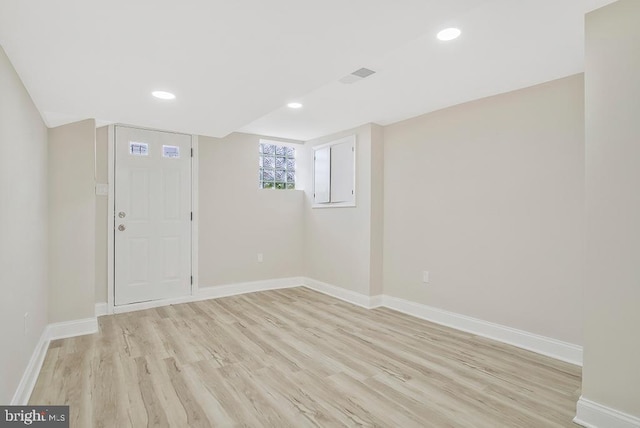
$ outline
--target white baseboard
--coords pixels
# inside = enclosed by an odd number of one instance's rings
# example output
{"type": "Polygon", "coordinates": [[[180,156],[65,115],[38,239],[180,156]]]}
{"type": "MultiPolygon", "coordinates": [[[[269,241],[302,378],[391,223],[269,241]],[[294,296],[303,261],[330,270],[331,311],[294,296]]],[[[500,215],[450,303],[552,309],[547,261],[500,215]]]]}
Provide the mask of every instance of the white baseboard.
{"type": "Polygon", "coordinates": [[[577,404],[577,409],[576,416],[573,421],[581,426],[589,428],[636,428],[640,427],[640,418],[636,417],[589,400],[581,396],[577,404]]]}
{"type": "Polygon", "coordinates": [[[305,277],[303,278],[303,285],[308,288],[353,304],[365,308],[370,309],[377,306],[380,306],[382,296],[375,296],[371,297],[357,292],[333,285],[305,277]]]}
{"type": "Polygon", "coordinates": [[[304,278],[298,277],[291,277],[289,278],[284,278],[260,281],[247,282],[217,286],[210,286],[200,287],[198,292],[194,300],[197,301],[231,296],[254,292],[289,288],[302,286],[304,282],[304,278]]]}
{"type": "Polygon", "coordinates": [[[95,316],[96,318],[102,316],[103,316],[108,314],[108,303],[106,302],[95,303],[95,316]]]}
{"type": "Polygon", "coordinates": [[[395,297],[384,295],[382,299],[382,306],[439,324],[488,338],[580,366],[582,365],[582,347],[577,345],[486,321],[451,312],[395,297]]]}
{"type": "Polygon", "coordinates": [[[113,313],[123,313],[171,305],[212,299],[237,295],[254,292],[295,287],[303,285],[303,278],[297,277],[289,277],[260,281],[256,281],[215,286],[200,286],[196,294],[169,299],[165,299],[139,303],[117,306],[113,308],[113,313]]]}
{"type": "Polygon", "coordinates": [[[447,311],[410,301],[386,295],[369,296],[309,278],[303,278],[304,285],[308,288],[365,308],[387,307],[412,316],[488,338],[512,345],[577,365],[582,365],[582,347],[569,343],[490,322],[447,311]]]}
{"type": "Polygon", "coordinates": [[[11,405],[27,405],[32,392],[35,385],[46,355],[50,341],[48,334],[48,328],[45,327],[34,350],[20,382],[12,399],[11,405]]]}
{"type": "Polygon", "coordinates": [[[52,340],[79,336],[96,333],[98,332],[98,327],[97,318],[89,318],[51,324],[47,326],[49,340],[52,340]]]}
{"type": "Polygon", "coordinates": [[[12,405],[27,405],[43,364],[49,345],[52,340],[91,334],[98,332],[98,325],[96,317],[84,319],[50,324],[45,327],[35,348],[16,391],[11,402],[12,405]]]}
{"type": "Polygon", "coordinates": [[[410,301],[386,295],[369,296],[309,278],[302,278],[305,287],[359,306],[366,308],[386,307],[422,319],[508,344],[580,366],[582,365],[582,355],[583,351],[581,346],[482,320],[451,312],[410,301]]]}
{"type": "Polygon", "coordinates": [[[371,309],[379,307],[382,307],[384,304],[384,295],[377,295],[375,296],[371,296],[369,299],[369,304],[371,309]]]}

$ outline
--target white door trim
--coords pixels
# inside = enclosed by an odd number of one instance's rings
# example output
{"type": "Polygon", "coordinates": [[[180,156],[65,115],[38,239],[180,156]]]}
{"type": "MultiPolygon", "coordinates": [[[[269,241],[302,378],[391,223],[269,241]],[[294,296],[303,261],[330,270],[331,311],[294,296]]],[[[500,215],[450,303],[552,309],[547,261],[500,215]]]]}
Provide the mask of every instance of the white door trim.
{"type": "Polygon", "coordinates": [[[115,225],[115,179],[115,125],[108,125],[108,132],[108,201],[107,214],[108,218],[107,225],[107,246],[108,244],[107,255],[108,258],[107,263],[107,313],[112,315],[115,301],[114,289],[114,277],[115,273],[114,269],[115,265],[114,261],[115,235],[114,237],[115,225]]]}
{"type": "MultiPolygon", "coordinates": [[[[108,125],[108,184],[109,188],[108,199],[107,244],[107,314],[113,314],[115,305],[115,265],[114,261],[115,255],[115,186],[115,126],[122,126],[139,129],[166,132],[166,131],[128,125],[127,124],[116,124],[108,125]]],[[[193,283],[191,287],[191,296],[197,295],[198,289],[198,178],[198,135],[191,135],[191,139],[193,152],[191,174],[191,209],[193,213],[193,220],[191,224],[191,274],[193,277],[193,283]]]]}

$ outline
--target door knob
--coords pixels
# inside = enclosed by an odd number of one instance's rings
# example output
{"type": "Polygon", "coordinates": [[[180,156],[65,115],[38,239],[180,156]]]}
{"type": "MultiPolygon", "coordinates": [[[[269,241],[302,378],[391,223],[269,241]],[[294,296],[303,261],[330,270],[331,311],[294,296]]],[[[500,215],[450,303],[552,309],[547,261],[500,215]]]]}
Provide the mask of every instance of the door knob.
{"type": "Polygon", "coordinates": [[[119,232],[120,231],[124,231],[126,228],[124,224],[120,224],[118,227],[119,232]]]}

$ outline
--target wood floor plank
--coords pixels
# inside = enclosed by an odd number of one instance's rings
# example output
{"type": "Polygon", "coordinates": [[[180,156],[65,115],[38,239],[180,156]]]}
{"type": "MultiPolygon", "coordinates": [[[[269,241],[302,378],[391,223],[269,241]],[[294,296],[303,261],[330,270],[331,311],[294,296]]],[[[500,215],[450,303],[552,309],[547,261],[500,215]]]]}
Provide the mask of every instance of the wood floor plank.
{"type": "Polygon", "coordinates": [[[307,427],[370,426],[393,427],[571,427],[580,390],[581,368],[478,336],[437,325],[385,308],[367,310],[304,288],[289,288],[100,317],[98,334],[52,341],[30,400],[30,404],[70,404],[71,427],[307,427]]]}
{"type": "Polygon", "coordinates": [[[280,405],[287,403],[300,414],[309,420],[313,426],[324,427],[345,426],[346,420],[341,421],[339,416],[327,410],[327,407],[320,404],[318,399],[311,396],[305,388],[297,383],[290,380],[286,373],[281,372],[277,367],[270,367],[257,371],[257,376],[261,379],[264,386],[272,391],[273,396],[277,398],[280,405]]]}
{"type": "Polygon", "coordinates": [[[260,426],[259,414],[255,410],[252,404],[248,399],[237,392],[236,388],[226,382],[220,371],[220,368],[212,366],[209,362],[205,361],[191,365],[204,386],[218,403],[224,411],[234,423],[239,426],[260,426]]]}

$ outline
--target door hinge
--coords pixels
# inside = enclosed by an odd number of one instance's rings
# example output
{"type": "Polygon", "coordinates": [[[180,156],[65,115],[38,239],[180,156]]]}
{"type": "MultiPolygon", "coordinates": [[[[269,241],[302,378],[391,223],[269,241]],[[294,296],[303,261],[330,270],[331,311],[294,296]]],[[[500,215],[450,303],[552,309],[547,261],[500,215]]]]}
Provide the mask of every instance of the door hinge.
{"type": "Polygon", "coordinates": [[[191,211],[190,216],[191,221],[193,221],[193,211],[192,213],[191,211]]]}
{"type": "Polygon", "coordinates": [[[190,279],[190,284],[193,285],[193,276],[191,276],[190,279]]]}
{"type": "Polygon", "coordinates": [[[354,194],[354,190],[352,190],[352,196],[354,194]]]}
{"type": "Polygon", "coordinates": [[[194,148],[191,148],[190,151],[191,157],[193,157],[193,152],[194,154],[193,149],[194,148]]]}

